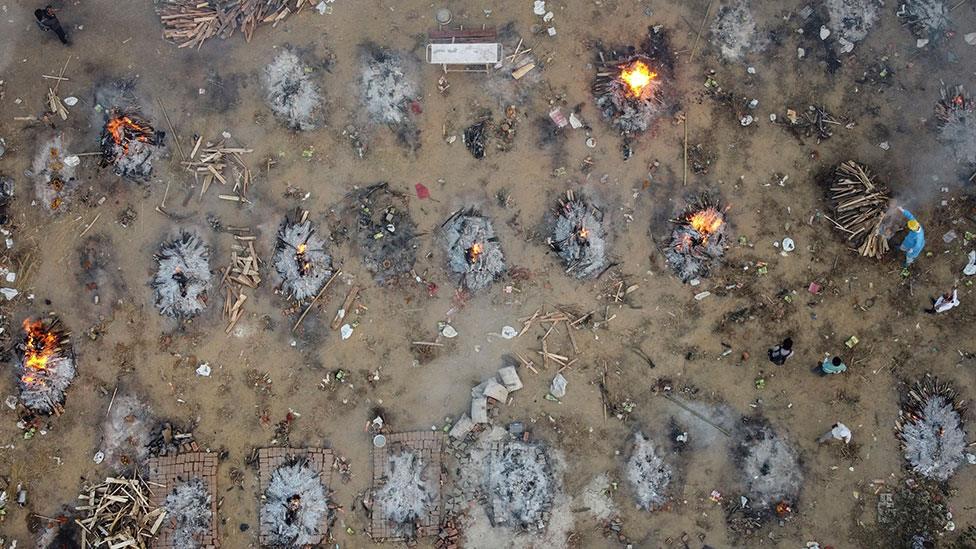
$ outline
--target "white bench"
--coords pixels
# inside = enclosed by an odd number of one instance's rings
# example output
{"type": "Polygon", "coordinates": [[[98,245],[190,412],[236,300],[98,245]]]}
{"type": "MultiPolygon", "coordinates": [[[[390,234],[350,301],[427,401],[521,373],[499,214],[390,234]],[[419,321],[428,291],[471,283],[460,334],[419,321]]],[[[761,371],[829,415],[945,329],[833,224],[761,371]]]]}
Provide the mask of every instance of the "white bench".
{"type": "MultiPolygon", "coordinates": [[[[501,43],[429,43],[426,48],[426,58],[428,63],[442,66],[445,72],[455,72],[448,69],[448,65],[469,66],[484,66],[483,72],[487,72],[493,66],[502,60],[503,50],[501,43]]],[[[472,72],[471,69],[458,69],[457,72],[472,72]]],[[[476,72],[482,72],[481,68],[476,72]]]]}

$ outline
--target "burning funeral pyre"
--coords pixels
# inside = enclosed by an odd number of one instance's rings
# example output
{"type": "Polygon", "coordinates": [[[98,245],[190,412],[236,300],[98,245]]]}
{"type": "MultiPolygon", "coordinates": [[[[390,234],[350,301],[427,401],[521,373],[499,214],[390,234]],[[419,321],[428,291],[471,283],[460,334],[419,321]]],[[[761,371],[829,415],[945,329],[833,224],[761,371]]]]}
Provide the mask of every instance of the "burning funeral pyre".
{"type": "Polygon", "coordinates": [[[186,232],[181,232],[177,238],[163,243],[155,257],[158,264],[157,271],[151,283],[155,293],[155,303],[161,314],[178,319],[192,318],[207,306],[207,293],[211,284],[210,261],[210,249],[199,236],[186,232]]]}
{"type": "Polygon", "coordinates": [[[961,402],[957,400],[955,390],[947,383],[940,383],[934,378],[926,377],[911,386],[903,396],[899,419],[896,424],[897,435],[901,441],[904,454],[911,470],[923,476],[940,482],[948,480],[966,459],[965,454],[967,439],[962,420],[964,409],[961,402]]]}
{"type": "Polygon", "coordinates": [[[333,273],[331,256],[326,252],[324,239],[317,234],[315,225],[308,219],[308,211],[302,211],[286,218],[279,229],[272,262],[280,282],[281,291],[289,298],[301,302],[313,298],[333,273]]]}
{"type": "Polygon", "coordinates": [[[387,452],[388,462],[385,467],[388,473],[385,483],[376,491],[373,512],[378,513],[394,528],[394,535],[408,539],[416,539],[418,525],[439,513],[440,500],[439,495],[440,472],[434,464],[420,453],[405,449],[399,453],[387,452]]]}
{"type": "Polygon", "coordinates": [[[102,166],[112,165],[116,174],[123,177],[140,178],[148,177],[152,171],[152,160],[156,149],[162,145],[166,132],[155,130],[151,124],[136,113],[122,111],[118,109],[112,109],[101,133],[102,166]]]}
{"type": "Polygon", "coordinates": [[[724,255],[727,226],[723,208],[706,193],[702,193],[694,202],[690,203],[681,215],[671,220],[675,227],[672,232],[670,244],[664,249],[668,263],[679,278],[685,283],[707,276],[713,263],[724,255]]]}
{"type": "Polygon", "coordinates": [[[446,244],[450,271],[461,275],[460,285],[469,290],[478,290],[486,287],[503,273],[506,268],[502,251],[490,220],[482,216],[473,207],[466,210],[458,210],[441,226],[446,244]]]}
{"type": "Polygon", "coordinates": [[[736,444],[734,449],[736,460],[739,465],[745,487],[745,493],[751,501],[752,508],[786,510],[795,505],[798,498],[803,478],[796,452],[785,439],[776,433],[764,418],[745,418],[735,434],[736,444]]]}
{"type": "Polygon", "coordinates": [[[641,431],[634,434],[634,442],[633,449],[626,468],[627,479],[634,491],[639,507],[646,510],[653,511],[665,505],[669,498],[669,493],[672,476],[672,469],[657,453],[652,442],[641,431]]]}
{"type": "Polygon", "coordinates": [[[551,226],[551,235],[546,242],[555,250],[566,266],[566,271],[581,279],[596,276],[603,271],[607,263],[605,245],[605,234],[603,224],[603,212],[595,207],[582,196],[577,196],[571,191],[567,191],[566,200],[560,200],[554,212],[555,217],[551,226]]]}
{"type": "Polygon", "coordinates": [[[56,212],[62,209],[64,202],[74,191],[78,184],[74,176],[77,157],[69,161],[70,155],[65,151],[63,135],[59,134],[42,145],[32,163],[32,168],[36,183],[36,195],[40,203],[50,212],[56,212]]]}
{"type": "Polygon", "coordinates": [[[674,60],[665,31],[650,30],[648,36],[636,53],[630,47],[627,54],[619,55],[615,52],[599,52],[596,78],[592,86],[597,106],[606,120],[626,137],[642,133],[650,129],[656,119],[668,110],[667,94],[663,90],[672,77],[674,60]]]}
{"type": "Polygon", "coordinates": [[[416,225],[409,213],[405,196],[390,189],[388,183],[380,183],[363,189],[352,196],[352,205],[358,242],[363,252],[363,260],[366,267],[374,276],[378,283],[385,284],[395,281],[398,276],[413,269],[416,258],[416,246],[413,242],[416,235],[416,225]]]}
{"type": "Polygon", "coordinates": [[[949,146],[953,155],[958,162],[976,164],[976,100],[965,96],[962,86],[957,86],[951,90],[943,85],[941,89],[941,99],[936,106],[936,117],[938,124],[939,140],[949,146]]]}
{"type": "Polygon", "coordinates": [[[319,474],[304,459],[290,460],[274,470],[263,500],[260,513],[261,531],[268,533],[267,545],[278,547],[292,547],[315,546],[321,543],[326,533],[323,529],[324,519],[328,512],[328,493],[319,474]]]}
{"type": "Polygon", "coordinates": [[[29,318],[24,321],[23,326],[25,334],[23,342],[16,347],[17,371],[19,377],[20,397],[24,406],[35,413],[61,415],[65,398],[65,393],[75,376],[75,359],[68,332],[62,330],[60,320],[55,317],[33,321],[29,318]]]}
{"type": "Polygon", "coordinates": [[[548,450],[541,444],[518,441],[507,441],[498,445],[491,454],[488,469],[487,486],[490,504],[489,516],[494,526],[505,525],[522,529],[530,528],[539,529],[547,525],[558,487],[554,474],[554,467],[548,450]]]}
{"type": "Polygon", "coordinates": [[[890,248],[884,229],[884,223],[889,207],[890,198],[888,189],[876,181],[868,169],[852,161],[848,161],[839,165],[833,178],[829,183],[828,197],[834,217],[828,219],[840,230],[860,255],[867,257],[882,258],[890,248]]]}

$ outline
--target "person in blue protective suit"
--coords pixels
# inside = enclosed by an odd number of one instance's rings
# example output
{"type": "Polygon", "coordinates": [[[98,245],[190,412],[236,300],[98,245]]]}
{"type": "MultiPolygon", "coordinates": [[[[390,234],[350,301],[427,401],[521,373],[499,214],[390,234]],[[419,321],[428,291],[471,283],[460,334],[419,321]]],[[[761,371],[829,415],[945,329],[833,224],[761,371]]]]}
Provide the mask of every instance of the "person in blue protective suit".
{"type": "Polygon", "coordinates": [[[909,231],[900,246],[900,250],[906,253],[905,266],[906,268],[914,262],[922,251],[925,244],[924,229],[911,212],[899,206],[899,210],[907,219],[907,226],[909,231]]]}

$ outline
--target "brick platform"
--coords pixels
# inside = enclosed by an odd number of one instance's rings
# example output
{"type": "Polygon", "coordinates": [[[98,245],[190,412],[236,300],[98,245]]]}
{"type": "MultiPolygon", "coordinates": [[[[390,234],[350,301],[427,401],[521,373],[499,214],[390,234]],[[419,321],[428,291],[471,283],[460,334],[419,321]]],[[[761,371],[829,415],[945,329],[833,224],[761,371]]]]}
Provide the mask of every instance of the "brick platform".
{"type": "MultiPolygon", "coordinates": [[[[259,471],[260,496],[264,495],[269,485],[273,472],[279,467],[294,458],[306,458],[309,467],[318,473],[326,492],[332,489],[331,479],[332,473],[332,468],[335,458],[332,450],[320,448],[308,448],[300,449],[275,447],[275,448],[261,448],[258,453],[259,471]]],[[[269,534],[262,523],[260,535],[260,542],[263,547],[269,547],[269,534]]],[[[329,512],[323,515],[321,527],[322,539],[327,539],[329,512]]]]}
{"type": "MultiPolygon", "coordinates": [[[[441,464],[444,441],[444,434],[439,431],[418,431],[386,435],[386,445],[382,448],[372,447],[372,479],[371,494],[383,486],[388,475],[389,456],[403,450],[409,450],[420,454],[432,472],[440,477],[443,473],[441,464]]],[[[370,524],[370,534],[374,541],[404,541],[403,537],[397,533],[397,525],[373,512],[370,524]]],[[[436,507],[428,516],[421,518],[417,538],[437,535],[443,511],[443,504],[440,489],[442,482],[437,482],[436,507]]]]}
{"type": "MultiPolygon", "coordinates": [[[[162,506],[170,492],[180,484],[197,477],[207,485],[211,502],[211,529],[201,541],[200,547],[204,549],[215,549],[219,547],[217,514],[217,455],[213,453],[199,452],[190,452],[182,454],[150,458],[149,463],[149,481],[163,486],[151,486],[153,490],[152,501],[154,505],[162,506]]],[[[173,530],[168,520],[164,520],[158,536],[153,540],[152,547],[159,549],[179,549],[172,538],[173,530]]]]}

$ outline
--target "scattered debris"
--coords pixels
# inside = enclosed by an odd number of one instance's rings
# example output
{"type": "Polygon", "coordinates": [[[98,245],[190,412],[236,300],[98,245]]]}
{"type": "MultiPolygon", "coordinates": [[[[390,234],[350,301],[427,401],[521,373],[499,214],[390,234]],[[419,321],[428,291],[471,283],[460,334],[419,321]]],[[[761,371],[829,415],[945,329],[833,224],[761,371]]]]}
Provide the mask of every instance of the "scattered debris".
{"type": "Polygon", "coordinates": [[[903,23],[908,26],[914,36],[921,40],[941,40],[950,24],[949,7],[943,0],[902,0],[896,13],[903,23]]]}
{"type": "Polygon", "coordinates": [[[853,50],[854,44],[863,40],[871,29],[880,18],[880,3],[876,0],[827,0],[825,4],[828,12],[829,24],[830,29],[841,44],[841,53],[848,53],[853,50]]]}
{"type": "Polygon", "coordinates": [[[355,232],[358,243],[362,250],[364,264],[379,284],[390,284],[395,282],[399,276],[412,270],[416,261],[417,251],[416,236],[416,224],[410,215],[406,196],[393,190],[385,182],[376,184],[354,192],[348,197],[350,218],[348,223],[355,232]]]}
{"type": "Polygon", "coordinates": [[[760,36],[755,18],[747,2],[743,0],[736,0],[720,7],[710,28],[712,41],[719,49],[724,58],[734,62],[742,60],[747,53],[760,53],[766,48],[768,41],[760,36]]]}
{"type": "Polygon", "coordinates": [[[313,70],[303,62],[295,52],[287,48],[282,50],[264,70],[262,79],[266,92],[266,101],[274,114],[291,129],[303,131],[313,130],[321,124],[323,115],[322,110],[323,100],[320,93],[318,84],[313,80],[313,70]]]}
{"type": "Polygon", "coordinates": [[[441,227],[447,249],[449,269],[460,276],[460,285],[469,290],[475,291],[485,288],[505,272],[506,268],[503,254],[491,221],[473,208],[456,210],[441,227]]]}
{"type": "Polygon", "coordinates": [[[155,303],[161,314],[178,319],[188,319],[200,313],[207,305],[207,293],[211,284],[210,259],[210,249],[198,235],[183,231],[175,239],[164,242],[155,256],[158,266],[157,271],[151,283],[155,293],[155,303]]]}

